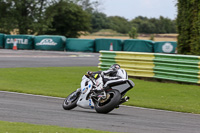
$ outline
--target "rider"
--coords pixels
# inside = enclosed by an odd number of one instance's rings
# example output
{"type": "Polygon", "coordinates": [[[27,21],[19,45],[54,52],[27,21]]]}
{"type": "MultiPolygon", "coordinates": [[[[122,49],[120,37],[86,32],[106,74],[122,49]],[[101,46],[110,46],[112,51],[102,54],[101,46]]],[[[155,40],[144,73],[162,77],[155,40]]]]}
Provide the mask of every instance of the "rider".
{"type": "Polygon", "coordinates": [[[113,64],[108,70],[104,71],[95,71],[97,72],[88,71],[87,74],[82,77],[81,88],[78,88],[77,91],[78,92],[82,90],[80,89],[85,87],[84,86],[88,85],[88,81],[90,81],[92,79],[94,83],[95,89],[95,90],[99,90],[101,92],[102,89],[104,89],[104,83],[105,85],[107,81],[112,80],[117,80],[123,78],[128,78],[127,75],[128,74],[123,70],[125,69],[121,69],[121,68],[119,64],[113,64]],[[127,74],[121,74],[125,72],[127,74]],[[121,75],[125,75],[126,76],[124,77],[121,75]]]}
{"type": "Polygon", "coordinates": [[[87,74],[88,76],[93,77],[96,81],[96,89],[99,90],[103,89],[103,85],[108,81],[111,80],[115,80],[123,78],[120,73],[121,68],[119,64],[113,64],[108,70],[104,71],[100,71],[94,72],[88,71],[87,74]]]}

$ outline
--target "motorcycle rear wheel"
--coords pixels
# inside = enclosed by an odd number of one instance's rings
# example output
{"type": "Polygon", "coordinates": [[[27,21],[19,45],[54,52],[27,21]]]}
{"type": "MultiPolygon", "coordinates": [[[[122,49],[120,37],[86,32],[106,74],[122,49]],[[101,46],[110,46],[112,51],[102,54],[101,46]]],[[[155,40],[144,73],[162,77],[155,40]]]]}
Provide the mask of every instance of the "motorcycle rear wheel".
{"type": "Polygon", "coordinates": [[[71,93],[64,101],[62,105],[63,109],[68,110],[70,110],[78,106],[76,105],[78,104],[76,104],[80,95],[80,92],[77,92],[75,91],[71,93]]]}
{"type": "Polygon", "coordinates": [[[106,114],[108,113],[118,106],[121,98],[121,93],[120,95],[119,91],[115,90],[110,90],[112,91],[107,92],[107,95],[111,95],[109,96],[109,100],[108,98],[104,103],[98,102],[95,103],[95,109],[97,113],[101,113],[106,114]]]}

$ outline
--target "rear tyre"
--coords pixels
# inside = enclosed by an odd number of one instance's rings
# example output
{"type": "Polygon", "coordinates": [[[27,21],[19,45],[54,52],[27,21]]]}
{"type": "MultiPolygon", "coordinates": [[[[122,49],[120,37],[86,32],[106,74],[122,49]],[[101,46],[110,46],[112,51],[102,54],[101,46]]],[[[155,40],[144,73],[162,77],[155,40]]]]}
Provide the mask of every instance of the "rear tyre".
{"type": "Polygon", "coordinates": [[[80,94],[80,92],[77,92],[75,91],[71,93],[64,101],[62,105],[63,107],[63,109],[68,110],[70,110],[78,106],[76,105],[78,104],[76,104],[79,98],[80,94]]]}
{"type": "Polygon", "coordinates": [[[121,98],[121,93],[120,95],[119,91],[115,90],[110,90],[112,91],[107,92],[107,95],[110,95],[108,99],[102,103],[103,102],[96,102],[95,105],[95,109],[97,113],[101,113],[106,114],[108,113],[118,106],[121,98]]]}

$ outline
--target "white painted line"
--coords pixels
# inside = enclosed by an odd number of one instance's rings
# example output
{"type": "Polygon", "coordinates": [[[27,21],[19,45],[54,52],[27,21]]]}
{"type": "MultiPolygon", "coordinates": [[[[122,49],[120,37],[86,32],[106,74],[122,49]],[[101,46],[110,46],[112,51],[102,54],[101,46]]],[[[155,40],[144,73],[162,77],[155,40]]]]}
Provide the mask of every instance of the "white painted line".
{"type": "Polygon", "coordinates": [[[32,96],[39,97],[50,98],[63,100],[65,99],[63,98],[50,96],[38,95],[32,94],[22,93],[14,92],[4,91],[0,91],[0,93],[4,93],[13,94],[19,95],[32,96]]]}

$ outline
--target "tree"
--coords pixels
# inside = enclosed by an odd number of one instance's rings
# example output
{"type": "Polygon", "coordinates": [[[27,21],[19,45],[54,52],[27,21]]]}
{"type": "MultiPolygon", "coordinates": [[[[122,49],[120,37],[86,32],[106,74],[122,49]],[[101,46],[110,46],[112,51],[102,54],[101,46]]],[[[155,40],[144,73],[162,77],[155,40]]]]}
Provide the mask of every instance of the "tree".
{"type": "Polygon", "coordinates": [[[62,35],[68,37],[76,37],[80,36],[82,32],[89,31],[90,29],[90,17],[86,11],[83,11],[81,7],[71,2],[63,1],[59,1],[61,2],[56,3],[48,8],[46,12],[48,14],[52,13],[53,15],[53,20],[51,28],[50,26],[51,30],[47,32],[45,33],[47,34],[58,35],[62,35]]]}
{"type": "Polygon", "coordinates": [[[147,21],[142,21],[138,28],[138,32],[141,33],[153,33],[155,28],[155,25],[147,21]]]}
{"type": "Polygon", "coordinates": [[[89,0],[71,0],[71,1],[80,6],[81,6],[84,11],[86,11],[91,14],[93,12],[99,12],[99,8],[102,4],[102,2],[103,1],[99,0],[94,1],[94,0],[92,2],[89,0]]]}
{"type": "Polygon", "coordinates": [[[108,29],[109,27],[108,20],[106,14],[98,12],[93,12],[91,16],[92,31],[92,32],[96,32],[102,29],[108,29]]]}
{"type": "Polygon", "coordinates": [[[134,39],[137,38],[138,34],[137,33],[137,29],[134,27],[133,26],[129,32],[129,37],[134,39]]]}
{"type": "Polygon", "coordinates": [[[46,16],[44,13],[44,10],[51,4],[53,0],[0,0],[0,15],[1,13],[0,20],[0,26],[2,26],[0,29],[8,33],[12,30],[14,29],[18,29],[19,30],[19,34],[32,34],[36,32],[38,33],[42,33],[46,30],[47,30],[49,23],[50,25],[51,18],[50,16],[46,16]]]}
{"type": "Polygon", "coordinates": [[[76,4],[82,7],[83,10],[89,12],[90,14],[93,10],[92,3],[91,4],[90,0],[74,0],[75,4],[76,4]]]}
{"type": "Polygon", "coordinates": [[[131,26],[128,20],[123,17],[115,16],[110,16],[112,17],[108,17],[109,29],[112,29],[118,32],[123,34],[127,34],[131,28],[131,26]]]}
{"type": "Polygon", "coordinates": [[[6,1],[0,0],[0,33],[4,33],[9,34],[12,29],[14,29],[14,26],[13,21],[15,24],[15,21],[9,16],[12,16],[12,12],[8,10],[10,9],[8,8],[12,5],[9,1],[9,3],[4,2],[6,1]],[[6,20],[10,17],[10,21],[6,20]]]}
{"type": "Polygon", "coordinates": [[[139,16],[129,22],[132,24],[130,25],[136,27],[139,33],[150,33],[148,34],[155,33],[176,33],[176,24],[175,22],[177,21],[173,20],[169,19],[170,18],[165,18],[161,16],[160,17],[159,19],[155,18],[150,18],[150,19],[146,17],[139,16]]]}
{"type": "Polygon", "coordinates": [[[178,0],[178,4],[177,2],[178,7],[178,11],[177,24],[179,36],[178,37],[178,53],[183,54],[191,54],[200,55],[200,15],[200,4],[199,0],[178,0]]]}

